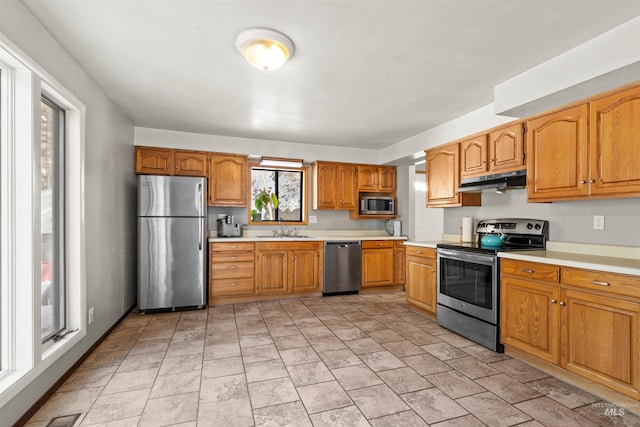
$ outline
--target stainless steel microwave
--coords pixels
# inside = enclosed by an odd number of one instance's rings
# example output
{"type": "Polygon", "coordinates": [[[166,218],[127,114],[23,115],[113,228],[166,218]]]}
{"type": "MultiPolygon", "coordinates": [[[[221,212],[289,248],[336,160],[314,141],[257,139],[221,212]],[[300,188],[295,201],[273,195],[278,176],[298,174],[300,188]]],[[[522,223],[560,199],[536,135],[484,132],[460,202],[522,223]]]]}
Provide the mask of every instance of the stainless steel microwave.
{"type": "Polygon", "coordinates": [[[365,195],[361,194],[359,201],[360,205],[359,211],[360,215],[395,215],[395,204],[394,197],[373,195],[365,195]]]}

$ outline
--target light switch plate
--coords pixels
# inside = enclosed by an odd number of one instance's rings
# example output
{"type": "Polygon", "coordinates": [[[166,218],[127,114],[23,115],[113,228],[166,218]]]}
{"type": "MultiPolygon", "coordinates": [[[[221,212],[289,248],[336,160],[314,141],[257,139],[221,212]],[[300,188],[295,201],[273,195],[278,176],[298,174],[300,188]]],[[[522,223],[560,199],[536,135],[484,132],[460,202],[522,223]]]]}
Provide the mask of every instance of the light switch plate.
{"type": "Polygon", "coordinates": [[[317,224],[317,216],[313,215],[310,215],[309,218],[309,223],[315,224],[316,222],[317,224]]]}
{"type": "Polygon", "coordinates": [[[592,218],[594,218],[593,229],[596,230],[604,230],[605,228],[605,219],[604,215],[596,215],[592,218]]]}

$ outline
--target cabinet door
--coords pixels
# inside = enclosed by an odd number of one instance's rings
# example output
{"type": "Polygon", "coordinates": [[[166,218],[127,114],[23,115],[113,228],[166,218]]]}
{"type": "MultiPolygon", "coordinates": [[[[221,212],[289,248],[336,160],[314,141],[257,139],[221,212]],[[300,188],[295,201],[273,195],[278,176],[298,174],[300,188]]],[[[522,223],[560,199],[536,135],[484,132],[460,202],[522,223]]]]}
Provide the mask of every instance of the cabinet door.
{"type": "Polygon", "coordinates": [[[426,151],[426,177],[427,181],[426,202],[427,206],[434,206],[436,207],[445,205],[452,206],[459,205],[460,201],[459,194],[457,190],[459,186],[459,144],[455,144],[426,151]]]}
{"type": "Polygon", "coordinates": [[[588,193],[588,127],[588,110],[587,103],[579,106],[544,116],[527,122],[527,184],[529,201],[549,201],[585,197],[588,193]]]}
{"type": "Polygon", "coordinates": [[[638,345],[639,336],[638,332],[640,308],[639,304],[593,294],[570,290],[564,290],[562,299],[566,306],[562,308],[562,322],[564,334],[563,354],[561,366],[568,370],[637,399],[639,398],[639,373],[638,368],[640,356],[638,345]]]}
{"type": "Polygon", "coordinates": [[[148,174],[169,175],[173,175],[173,150],[160,148],[148,147],[136,147],[136,151],[135,172],[139,174],[148,174]]]}
{"type": "Polygon", "coordinates": [[[296,250],[294,251],[289,251],[288,257],[289,273],[288,282],[289,280],[289,288],[290,292],[320,291],[321,287],[320,282],[320,256],[318,250],[296,250]]]}
{"type": "Polygon", "coordinates": [[[397,245],[394,251],[395,264],[394,267],[394,284],[398,285],[405,284],[406,280],[406,251],[404,245],[397,245]]]}
{"type": "Polygon", "coordinates": [[[317,162],[314,166],[313,174],[315,181],[313,184],[314,195],[313,206],[314,209],[334,209],[338,202],[336,193],[338,174],[338,165],[335,163],[329,163],[317,162]]]}
{"type": "Polygon", "coordinates": [[[640,195],[640,88],[635,88],[593,101],[590,107],[590,179],[593,180],[590,187],[591,195],[618,195],[622,197],[634,195],[640,195]]]}
{"type": "Polygon", "coordinates": [[[559,315],[558,311],[559,287],[537,282],[523,280],[508,276],[503,276],[501,287],[500,327],[501,331],[501,342],[527,352],[551,363],[557,364],[559,360],[559,315]]]}
{"type": "Polygon", "coordinates": [[[362,250],[362,287],[373,286],[392,285],[394,278],[393,270],[394,264],[394,252],[393,248],[362,250]]]}
{"type": "Polygon", "coordinates": [[[234,155],[225,155],[213,154],[210,156],[209,169],[209,197],[208,203],[212,206],[234,206],[245,207],[247,204],[247,169],[248,165],[246,156],[234,155]]]}
{"type": "Polygon", "coordinates": [[[283,293],[287,291],[287,251],[283,250],[260,250],[257,257],[258,266],[257,267],[257,277],[256,277],[258,293],[262,294],[275,293],[283,293]]]}
{"type": "Polygon", "coordinates": [[[358,191],[378,191],[379,185],[379,180],[378,167],[371,165],[357,165],[358,185],[358,191]]]}
{"type": "Polygon", "coordinates": [[[357,209],[358,205],[357,198],[357,193],[356,189],[357,183],[356,166],[351,164],[339,164],[337,170],[338,181],[339,185],[338,198],[337,204],[340,209],[357,209]]]}
{"type": "Polygon", "coordinates": [[[425,310],[434,314],[436,313],[437,299],[437,286],[436,261],[422,258],[407,257],[406,270],[406,293],[407,301],[425,310]]]}
{"type": "Polygon", "coordinates": [[[525,166],[523,139],[523,127],[521,122],[504,128],[501,128],[490,133],[489,138],[489,171],[492,173],[497,173],[523,169],[525,166]]]}
{"type": "Polygon", "coordinates": [[[174,171],[175,175],[188,176],[194,176],[207,177],[207,160],[208,154],[205,152],[188,151],[180,150],[176,150],[174,154],[174,159],[175,167],[174,171]]]}
{"type": "Polygon", "coordinates": [[[487,172],[488,168],[487,159],[487,135],[483,135],[464,141],[460,143],[461,160],[460,173],[462,178],[473,176],[481,175],[487,172]]]}
{"type": "Polygon", "coordinates": [[[378,168],[379,176],[378,181],[379,179],[378,186],[379,191],[396,191],[396,167],[382,166],[378,168]]]}

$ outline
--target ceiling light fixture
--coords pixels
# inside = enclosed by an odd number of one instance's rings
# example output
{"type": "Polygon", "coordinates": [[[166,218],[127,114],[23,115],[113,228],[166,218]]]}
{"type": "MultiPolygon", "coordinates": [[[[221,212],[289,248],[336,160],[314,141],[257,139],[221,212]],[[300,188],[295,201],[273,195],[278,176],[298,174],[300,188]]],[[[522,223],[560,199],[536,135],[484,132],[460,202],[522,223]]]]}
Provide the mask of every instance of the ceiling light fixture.
{"type": "Polygon", "coordinates": [[[260,161],[260,166],[282,167],[295,168],[303,168],[303,159],[288,159],[282,158],[262,157],[260,161]]]}
{"type": "Polygon", "coordinates": [[[285,35],[275,30],[264,28],[252,28],[243,31],[238,34],[236,41],[236,47],[246,60],[255,67],[265,71],[274,70],[282,66],[294,54],[295,48],[292,40],[285,35]]]}

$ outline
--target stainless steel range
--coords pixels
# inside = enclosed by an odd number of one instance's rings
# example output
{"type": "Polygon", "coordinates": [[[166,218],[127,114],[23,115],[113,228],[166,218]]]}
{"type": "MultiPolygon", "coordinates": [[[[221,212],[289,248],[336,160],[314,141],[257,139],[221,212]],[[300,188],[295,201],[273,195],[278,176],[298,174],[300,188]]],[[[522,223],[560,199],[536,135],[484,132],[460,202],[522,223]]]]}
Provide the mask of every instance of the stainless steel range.
{"type": "Polygon", "coordinates": [[[457,333],[494,351],[503,352],[503,347],[499,340],[499,276],[499,251],[528,250],[545,250],[548,237],[548,221],[532,219],[492,219],[479,221],[476,230],[478,243],[445,243],[437,245],[438,273],[437,320],[440,325],[457,333]],[[480,245],[482,238],[486,235],[504,235],[502,242],[494,236],[484,240],[492,240],[492,247],[480,245]]]}

